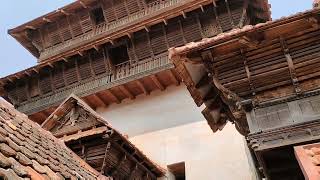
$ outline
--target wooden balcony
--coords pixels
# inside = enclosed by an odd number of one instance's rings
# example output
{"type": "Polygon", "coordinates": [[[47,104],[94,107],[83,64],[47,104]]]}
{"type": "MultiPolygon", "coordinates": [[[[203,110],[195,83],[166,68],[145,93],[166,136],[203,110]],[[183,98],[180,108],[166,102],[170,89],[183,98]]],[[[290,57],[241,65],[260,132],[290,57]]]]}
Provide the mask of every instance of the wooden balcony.
{"type": "Polygon", "coordinates": [[[116,21],[109,23],[103,23],[98,25],[94,27],[94,29],[84,34],[71,39],[46,49],[40,53],[39,62],[43,62],[49,60],[59,58],[63,58],[79,52],[88,49],[97,44],[102,44],[107,42],[111,42],[115,39],[120,37],[130,35],[132,33],[145,28],[148,32],[148,27],[157,23],[162,22],[166,22],[167,19],[183,14],[188,11],[194,10],[207,4],[212,3],[212,0],[160,0],[150,4],[143,10],[122,18],[116,21]]]}
{"type": "Polygon", "coordinates": [[[172,84],[179,85],[180,80],[172,69],[174,65],[169,61],[167,53],[148,59],[135,63],[126,62],[115,66],[115,67],[111,74],[105,74],[101,76],[98,76],[93,79],[88,79],[47,94],[35,97],[23,103],[18,106],[19,111],[23,112],[29,115],[36,113],[39,115],[44,111],[48,111],[45,116],[42,115],[42,118],[36,117],[37,122],[43,121],[54,109],[52,109],[73,93],[82,98],[92,107],[95,108],[102,106],[107,106],[113,103],[121,103],[121,101],[128,98],[133,99],[138,95],[143,94],[149,95],[151,91],[158,89],[163,90],[168,86],[172,84]]]}

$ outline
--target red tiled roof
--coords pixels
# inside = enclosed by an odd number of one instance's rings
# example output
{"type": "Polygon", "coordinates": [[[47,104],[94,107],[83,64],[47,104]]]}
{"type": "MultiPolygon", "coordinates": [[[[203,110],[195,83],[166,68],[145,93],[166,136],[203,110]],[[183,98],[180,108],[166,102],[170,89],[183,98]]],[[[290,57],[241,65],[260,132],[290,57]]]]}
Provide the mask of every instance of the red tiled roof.
{"type": "Polygon", "coordinates": [[[0,179],[5,176],[5,179],[18,179],[22,178],[41,179],[67,179],[71,178],[82,179],[107,179],[109,178],[103,177],[69,149],[68,149],[63,142],[57,139],[50,133],[39,126],[27,118],[27,116],[14,109],[13,106],[1,99],[0,100],[0,179]]]}
{"type": "Polygon", "coordinates": [[[300,146],[295,147],[295,154],[298,161],[306,179],[311,180],[319,180],[320,178],[320,143],[316,143],[318,144],[312,144],[300,146]]]}

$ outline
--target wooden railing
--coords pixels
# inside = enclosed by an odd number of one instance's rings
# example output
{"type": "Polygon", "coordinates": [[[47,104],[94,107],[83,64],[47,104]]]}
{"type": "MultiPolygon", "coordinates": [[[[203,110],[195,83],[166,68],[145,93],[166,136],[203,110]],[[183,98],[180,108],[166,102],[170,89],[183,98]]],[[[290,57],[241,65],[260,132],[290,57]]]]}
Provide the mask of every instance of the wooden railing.
{"type": "Polygon", "coordinates": [[[44,50],[41,54],[39,59],[41,60],[46,59],[53,56],[58,54],[63,50],[69,47],[73,47],[78,45],[82,43],[83,42],[94,39],[94,37],[97,37],[103,34],[110,34],[114,32],[119,30],[119,28],[124,28],[134,21],[138,21],[142,18],[149,15],[155,14],[159,11],[172,6],[178,4],[182,2],[187,2],[191,0],[161,0],[155,2],[148,5],[148,7],[143,10],[122,18],[116,21],[109,23],[103,23],[96,26],[95,26],[94,30],[64,42],[51,47],[44,50]]]}
{"type": "Polygon", "coordinates": [[[37,97],[31,99],[25,102],[18,106],[18,110],[27,114],[31,114],[42,110],[54,105],[58,105],[71,94],[73,93],[81,97],[87,96],[103,90],[135,80],[167,69],[173,68],[173,64],[169,61],[168,54],[164,52],[164,54],[135,63],[126,62],[115,66],[115,67],[111,74],[104,74],[104,75],[76,83],[67,87],[58,90],[54,92],[37,97]]]}

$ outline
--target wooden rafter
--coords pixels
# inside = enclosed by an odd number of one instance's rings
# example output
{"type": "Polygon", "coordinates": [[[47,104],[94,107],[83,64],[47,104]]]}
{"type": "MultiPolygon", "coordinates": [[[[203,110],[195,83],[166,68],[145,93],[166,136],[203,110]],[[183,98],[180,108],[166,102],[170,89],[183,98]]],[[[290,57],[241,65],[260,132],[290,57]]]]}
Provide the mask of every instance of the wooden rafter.
{"type": "Polygon", "coordinates": [[[120,85],[119,87],[122,92],[128,97],[131,99],[135,99],[135,96],[124,86],[126,85],[120,85]]]}
{"type": "Polygon", "coordinates": [[[109,95],[110,95],[111,98],[118,104],[122,103],[121,102],[121,101],[114,93],[113,94],[111,90],[106,90],[105,92],[109,95]]]}
{"type": "Polygon", "coordinates": [[[107,156],[111,147],[111,143],[109,142],[108,142],[105,152],[102,166],[101,167],[101,172],[100,170],[101,174],[104,174],[104,172],[106,165],[107,156]]]}
{"type": "Polygon", "coordinates": [[[180,83],[178,79],[176,77],[172,71],[173,70],[169,70],[169,75],[171,79],[174,83],[176,86],[180,85],[180,83]]]}
{"type": "Polygon", "coordinates": [[[149,95],[150,93],[144,85],[140,80],[137,80],[136,82],[139,87],[144,93],[145,95],[149,95]]]}
{"type": "Polygon", "coordinates": [[[101,107],[105,107],[109,105],[104,101],[103,100],[98,94],[93,94],[88,98],[91,98],[96,104],[97,102],[97,105],[101,107]]]}
{"type": "Polygon", "coordinates": [[[162,84],[159,80],[156,75],[151,75],[151,77],[150,75],[151,79],[155,84],[161,91],[165,90],[164,84],[163,86],[162,84]]]}

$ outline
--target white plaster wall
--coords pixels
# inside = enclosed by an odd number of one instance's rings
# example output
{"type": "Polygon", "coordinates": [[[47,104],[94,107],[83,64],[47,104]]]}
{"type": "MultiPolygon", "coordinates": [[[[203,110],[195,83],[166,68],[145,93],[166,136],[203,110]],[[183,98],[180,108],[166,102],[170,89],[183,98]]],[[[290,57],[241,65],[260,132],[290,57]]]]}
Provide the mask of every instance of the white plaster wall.
{"type": "Polygon", "coordinates": [[[244,141],[242,136],[236,132],[235,128],[230,124],[225,127],[223,131],[214,134],[210,129],[206,121],[201,114],[201,108],[197,108],[184,85],[177,87],[171,87],[163,92],[158,91],[153,93],[149,96],[141,96],[132,101],[130,100],[117,105],[113,105],[105,109],[98,109],[97,111],[116,128],[124,134],[129,135],[131,141],[137,146],[151,159],[163,167],[172,164],[184,161],[186,165],[186,179],[189,180],[248,180],[253,179],[250,169],[245,149],[244,141]]]}

